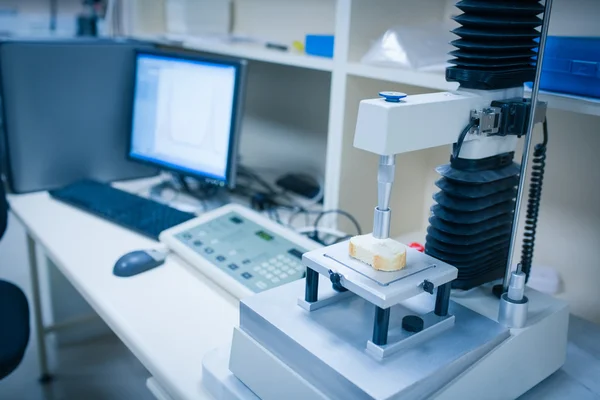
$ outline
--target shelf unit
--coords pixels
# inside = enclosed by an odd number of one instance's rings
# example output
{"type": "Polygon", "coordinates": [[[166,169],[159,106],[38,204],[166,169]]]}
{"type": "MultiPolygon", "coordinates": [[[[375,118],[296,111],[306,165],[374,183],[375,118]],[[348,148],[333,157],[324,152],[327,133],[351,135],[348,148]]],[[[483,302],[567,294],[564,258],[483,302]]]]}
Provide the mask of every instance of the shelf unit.
{"type": "Polygon", "coordinates": [[[229,43],[222,40],[211,40],[192,37],[186,37],[170,35],[166,35],[163,42],[174,45],[178,45],[188,49],[234,57],[301,68],[332,72],[333,68],[333,60],[321,57],[302,54],[296,54],[288,51],[274,50],[266,48],[258,44],[246,43],[229,43]]]}
{"type": "Polygon", "coordinates": [[[600,99],[567,94],[544,91],[540,91],[539,98],[542,101],[548,102],[548,106],[552,109],[562,110],[571,112],[591,115],[596,116],[600,116],[600,99]]]}
{"type": "MultiPolygon", "coordinates": [[[[395,90],[415,94],[457,89],[456,83],[446,83],[443,72],[427,72],[365,65],[359,61],[373,41],[395,24],[414,25],[446,22],[450,15],[459,13],[454,7],[454,0],[413,1],[409,0],[310,0],[300,2],[269,0],[233,0],[234,14],[233,34],[250,34],[274,42],[301,40],[308,33],[335,34],[335,57],[330,59],[272,50],[256,45],[219,42],[187,37],[177,38],[155,29],[152,34],[193,50],[250,59],[249,95],[255,90],[267,92],[258,103],[267,102],[268,106],[258,107],[248,100],[252,133],[242,132],[243,137],[260,138],[259,132],[269,131],[264,153],[262,144],[249,145],[258,160],[265,162],[277,153],[283,166],[292,163],[304,151],[304,160],[294,164],[308,166],[311,161],[325,176],[325,209],[342,208],[356,216],[366,232],[371,228],[373,207],[376,202],[376,174],[377,156],[355,149],[352,145],[359,100],[375,97],[380,90],[395,90]],[[262,78],[253,78],[253,71],[258,71],[262,78]],[[311,131],[310,141],[302,136],[311,131]]],[[[600,272],[592,246],[576,253],[575,259],[580,271],[574,273],[572,251],[555,252],[556,242],[561,240],[565,249],[582,248],[578,243],[600,242],[600,212],[595,205],[600,197],[600,188],[592,183],[600,181],[600,172],[593,165],[594,155],[588,149],[600,147],[600,137],[596,132],[600,119],[600,100],[546,92],[539,97],[549,104],[548,118],[551,132],[548,162],[536,250],[536,263],[556,268],[563,277],[565,291],[560,295],[569,300],[575,313],[600,322],[600,298],[586,303],[597,291],[593,283],[600,280],[600,272]]],[[[396,183],[394,187],[392,235],[423,241],[435,181],[438,177],[434,170],[435,166],[448,162],[450,149],[445,147],[397,155],[396,183]]],[[[555,0],[550,33],[567,35],[600,35],[600,27],[594,18],[600,14],[600,3],[595,0],[555,0]]],[[[351,230],[350,225],[339,219],[339,228],[351,230]]],[[[279,161],[270,166],[276,169],[279,161]]]]}

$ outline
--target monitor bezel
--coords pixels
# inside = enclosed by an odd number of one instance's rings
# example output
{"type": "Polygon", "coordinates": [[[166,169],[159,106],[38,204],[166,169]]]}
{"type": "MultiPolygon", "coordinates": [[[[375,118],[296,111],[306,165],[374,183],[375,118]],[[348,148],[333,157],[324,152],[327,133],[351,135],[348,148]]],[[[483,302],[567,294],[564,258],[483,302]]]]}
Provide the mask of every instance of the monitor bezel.
{"type": "Polygon", "coordinates": [[[209,56],[174,50],[140,49],[135,51],[134,60],[134,68],[133,91],[127,154],[127,158],[132,161],[156,167],[161,170],[176,173],[197,179],[203,183],[224,187],[235,188],[240,127],[243,108],[245,81],[245,74],[247,61],[243,59],[237,59],[220,56],[209,56]],[[153,56],[186,61],[194,61],[235,67],[235,76],[233,100],[229,137],[228,155],[225,171],[225,179],[221,180],[211,175],[203,174],[199,171],[193,171],[183,167],[179,168],[154,160],[150,160],[133,155],[134,118],[138,76],[139,58],[143,56],[153,56]]]}

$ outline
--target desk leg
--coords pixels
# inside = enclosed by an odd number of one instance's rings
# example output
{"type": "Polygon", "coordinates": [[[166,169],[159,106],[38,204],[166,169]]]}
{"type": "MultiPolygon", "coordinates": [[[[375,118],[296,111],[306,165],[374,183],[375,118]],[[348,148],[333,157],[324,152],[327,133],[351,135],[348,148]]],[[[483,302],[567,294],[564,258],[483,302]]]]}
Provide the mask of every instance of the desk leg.
{"type": "Polygon", "coordinates": [[[39,379],[41,383],[47,383],[52,380],[52,376],[49,371],[48,364],[44,325],[42,315],[38,269],[36,251],[36,246],[35,242],[31,236],[27,233],[27,242],[30,271],[33,303],[33,310],[36,327],[35,331],[40,370],[40,377],[39,379]]]}

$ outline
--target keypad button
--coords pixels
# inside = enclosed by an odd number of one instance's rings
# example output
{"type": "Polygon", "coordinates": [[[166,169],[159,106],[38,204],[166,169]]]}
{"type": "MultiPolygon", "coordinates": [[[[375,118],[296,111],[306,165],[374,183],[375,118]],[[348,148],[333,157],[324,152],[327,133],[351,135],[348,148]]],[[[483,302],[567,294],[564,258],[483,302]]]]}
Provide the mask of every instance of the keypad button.
{"type": "Polygon", "coordinates": [[[281,276],[282,275],[286,273],[283,271],[279,271],[278,270],[277,275],[281,276]]]}
{"type": "Polygon", "coordinates": [[[241,274],[242,277],[246,279],[250,279],[254,276],[248,272],[245,272],[241,274]]]}
{"type": "Polygon", "coordinates": [[[277,259],[275,258],[271,258],[269,261],[269,262],[274,263],[278,262],[277,261],[277,259]]]}
{"type": "Polygon", "coordinates": [[[278,262],[277,261],[276,266],[281,268],[282,267],[285,265],[281,262],[278,262]]]}
{"type": "Polygon", "coordinates": [[[224,256],[220,255],[216,257],[216,260],[220,262],[222,262],[226,260],[226,258],[224,256]]]}
{"type": "Polygon", "coordinates": [[[281,260],[285,258],[285,256],[283,255],[278,255],[277,258],[281,260]]]}
{"type": "Polygon", "coordinates": [[[280,282],[280,279],[276,277],[275,277],[270,280],[274,283],[276,283],[280,282]]]}
{"type": "Polygon", "coordinates": [[[289,268],[286,270],[284,271],[290,275],[294,274],[297,272],[294,269],[290,268],[289,268]]]}
{"type": "Polygon", "coordinates": [[[275,267],[271,265],[270,264],[267,268],[267,270],[272,271],[276,268],[275,267]]]}
{"type": "Polygon", "coordinates": [[[259,266],[257,266],[253,268],[254,271],[258,271],[257,272],[262,270],[263,269],[259,266]]]}
{"type": "Polygon", "coordinates": [[[256,281],[256,286],[260,289],[265,289],[269,286],[264,282],[262,281],[258,281],[257,283],[256,281]]]}
{"type": "Polygon", "coordinates": [[[282,273],[284,274],[280,274],[279,277],[282,279],[286,279],[288,276],[288,274],[282,273]]]}
{"type": "Polygon", "coordinates": [[[235,250],[231,250],[228,254],[231,256],[235,256],[237,253],[237,251],[235,250]]]}
{"type": "Polygon", "coordinates": [[[242,261],[242,264],[246,265],[252,262],[251,261],[250,259],[246,259],[242,261]]]}
{"type": "Polygon", "coordinates": [[[182,237],[187,240],[191,239],[192,237],[192,235],[188,233],[184,233],[183,235],[182,233],[182,237]]]}
{"type": "Polygon", "coordinates": [[[208,233],[205,231],[200,231],[196,233],[198,234],[196,235],[200,236],[204,236],[208,233]]]}
{"type": "Polygon", "coordinates": [[[194,246],[198,247],[202,246],[203,242],[199,240],[196,240],[193,242],[194,246]]]}
{"type": "Polygon", "coordinates": [[[228,268],[232,270],[237,270],[239,268],[237,264],[233,263],[232,263],[228,265],[228,268]]]}
{"type": "Polygon", "coordinates": [[[270,273],[267,273],[265,276],[265,278],[270,279],[274,277],[274,275],[270,273]]]}
{"type": "Polygon", "coordinates": [[[209,242],[212,244],[216,244],[219,243],[219,240],[217,239],[213,239],[209,242]]]}
{"type": "Polygon", "coordinates": [[[267,267],[269,266],[269,263],[263,262],[261,265],[266,268],[267,267]]]}
{"type": "Polygon", "coordinates": [[[264,270],[261,270],[257,272],[261,275],[265,275],[268,273],[264,270]]]}
{"type": "Polygon", "coordinates": [[[214,250],[212,248],[208,247],[207,247],[204,249],[205,253],[210,254],[214,253],[214,250]]]}

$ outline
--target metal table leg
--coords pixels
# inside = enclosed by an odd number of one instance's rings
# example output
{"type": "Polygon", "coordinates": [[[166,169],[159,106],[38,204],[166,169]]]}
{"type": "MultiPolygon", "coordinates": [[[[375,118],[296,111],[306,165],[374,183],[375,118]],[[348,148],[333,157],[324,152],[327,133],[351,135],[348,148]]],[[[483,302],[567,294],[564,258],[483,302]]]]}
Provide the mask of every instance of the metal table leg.
{"type": "Polygon", "coordinates": [[[36,327],[35,332],[40,370],[40,382],[47,383],[52,380],[52,376],[49,371],[47,356],[47,352],[45,336],[45,329],[42,316],[39,279],[36,252],[36,245],[34,239],[27,233],[27,243],[30,271],[32,291],[33,306],[33,310],[36,327]]]}

